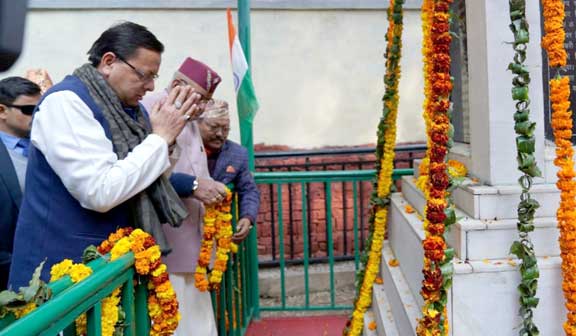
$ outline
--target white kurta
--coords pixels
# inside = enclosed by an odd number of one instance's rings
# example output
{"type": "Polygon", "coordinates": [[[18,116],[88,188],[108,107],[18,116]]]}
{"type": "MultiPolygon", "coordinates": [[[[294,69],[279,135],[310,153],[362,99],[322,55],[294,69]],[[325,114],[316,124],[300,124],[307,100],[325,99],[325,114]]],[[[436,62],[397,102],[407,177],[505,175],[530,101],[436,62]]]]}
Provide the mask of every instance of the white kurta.
{"type": "Polygon", "coordinates": [[[112,143],[106,136],[104,130],[87,105],[73,91],[60,91],[52,94],[44,99],[33,119],[31,138],[33,145],[41,151],[52,168],[61,179],[68,192],[85,208],[100,212],[106,212],[129,199],[146,188],[170,167],[167,142],[158,135],[150,134],[123,159],[119,160],[113,149],[112,143]]]}

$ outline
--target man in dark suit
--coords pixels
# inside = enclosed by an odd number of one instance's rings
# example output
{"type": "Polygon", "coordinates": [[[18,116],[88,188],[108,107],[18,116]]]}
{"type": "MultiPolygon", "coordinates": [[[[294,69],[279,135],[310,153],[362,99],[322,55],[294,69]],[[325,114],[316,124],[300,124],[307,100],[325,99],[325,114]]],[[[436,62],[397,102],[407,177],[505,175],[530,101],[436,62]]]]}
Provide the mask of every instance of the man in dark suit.
{"type": "Polygon", "coordinates": [[[228,105],[225,101],[215,100],[208,103],[204,112],[198,120],[198,124],[207,156],[210,175],[214,180],[227,184],[233,183],[239,198],[239,220],[236,228],[236,232],[232,238],[236,243],[245,239],[256,220],[260,201],[259,192],[248,166],[248,154],[246,149],[240,145],[227,139],[230,128],[230,123],[228,105]]]}
{"type": "Polygon", "coordinates": [[[18,216],[24,185],[32,115],[34,109],[40,98],[40,87],[27,79],[19,77],[9,77],[0,81],[0,215],[0,290],[6,289],[11,258],[15,226],[18,216]]]}

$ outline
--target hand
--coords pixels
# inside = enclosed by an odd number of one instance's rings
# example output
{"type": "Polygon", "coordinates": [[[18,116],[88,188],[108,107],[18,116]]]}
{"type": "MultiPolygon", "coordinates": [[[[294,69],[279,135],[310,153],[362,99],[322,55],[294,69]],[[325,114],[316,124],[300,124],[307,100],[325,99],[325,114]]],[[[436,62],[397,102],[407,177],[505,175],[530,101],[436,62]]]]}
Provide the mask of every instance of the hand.
{"type": "Polygon", "coordinates": [[[209,205],[220,202],[225,198],[226,194],[226,189],[225,185],[219,182],[215,181],[211,179],[198,178],[198,188],[194,191],[193,196],[205,204],[209,205]]]}
{"type": "Polygon", "coordinates": [[[170,146],[174,143],[176,138],[192,115],[196,115],[200,109],[198,102],[200,99],[200,95],[194,92],[192,88],[188,86],[177,86],[171,90],[167,98],[162,100],[154,105],[150,114],[150,122],[152,127],[153,133],[161,136],[170,146]]]}
{"type": "Polygon", "coordinates": [[[232,241],[235,243],[239,243],[243,241],[248,235],[252,226],[250,219],[246,218],[241,218],[238,222],[236,228],[236,232],[232,237],[232,241]]]}
{"type": "Polygon", "coordinates": [[[175,107],[184,111],[184,118],[187,120],[193,120],[200,116],[203,113],[204,109],[203,105],[201,103],[202,95],[196,92],[196,91],[192,86],[188,85],[180,85],[180,90],[188,90],[187,100],[181,100],[180,101],[178,97],[174,102],[175,107]]]}

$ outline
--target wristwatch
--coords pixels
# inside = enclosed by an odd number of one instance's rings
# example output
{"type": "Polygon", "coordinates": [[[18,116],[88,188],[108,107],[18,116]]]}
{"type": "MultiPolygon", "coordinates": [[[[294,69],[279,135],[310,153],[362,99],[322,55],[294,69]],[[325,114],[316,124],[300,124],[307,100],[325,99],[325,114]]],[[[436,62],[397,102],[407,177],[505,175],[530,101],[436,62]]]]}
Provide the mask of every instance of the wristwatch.
{"type": "Polygon", "coordinates": [[[197,178],[195,179],[194,180],[192,184],[192,193],[193,193],[198,189],[199,185],[198,179],[197,178]]]}

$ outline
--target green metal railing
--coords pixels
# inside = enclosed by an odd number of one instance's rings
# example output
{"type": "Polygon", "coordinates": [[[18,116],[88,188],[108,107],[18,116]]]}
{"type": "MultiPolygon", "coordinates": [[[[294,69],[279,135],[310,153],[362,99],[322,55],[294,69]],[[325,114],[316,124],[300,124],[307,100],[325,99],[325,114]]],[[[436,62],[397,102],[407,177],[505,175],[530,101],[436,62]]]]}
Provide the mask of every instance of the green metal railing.
{"type": "MultiPolygon", "coordinates": [[[[336,305],[335,267],[332,213],[332,183],[353,182],[352,191],[355,200],[358,196],[358,183],[373,180],[375,175],[373,170],[353,171],[272,172],[255,172],[255,179],[258,184],[273,184],[277,192],[277,198],[281,304],[274,306],[259,307],[257,239],[256,230],[252,230],[246,240],[239,245],[238,252],[228,260],[228,267],[223,279],[219,293],[212,296],[220,336],[243,336],[251,320],[260,318],[260,311],[333,310],[351,309],[353,305],[336,305]],[[323,305],[312,304],[310,297],[310,262],[309,258],[310,242],[307,238],[310,227],[307,218],[307,196],[305,187],[306,183],[324,183],[325,192],[327,245],[326,252],[328,256],[330,303],[323,305]],[[286,261],[284,247],[285,232],[282,205],[283,196],[282,187],[287,184],[299,184],[302,188],[302,212],[304,288],[305,292],[304,304],[300,306],[288,305],[286,301],[286,261]]],[[[93,269],[93,274],[81,282],[74,285],[68,276],[47,285],[52,292],[52,298],[31,313],[16,321],[11,314],[0,321],[0,336],[45,335],[55,335],[63,330],[65,336],[75,335],[75,321],[82,313],[87,313],[87,336],[101,335],[101,300],[108,296],[117,288],[123,287],[121,305],[126,315],[124,335],[149,335],[150,322],[147,312],[147,294],[146,283],[138,277],[135,285],[134,256],[129,253],[110,263],[102,259],[94,260],[87,265],[93,269]]],[[[354,201],[354,267],[358,269],[360,261],[360,249],[357,201],[354,201]]],[[[395,169],[393,174],[394,179],[413,174],[413,169],[395,169]]],[[[233,221],[236,222],[236,202],[233,202],[233,221]]]]}
{"type": "MultiPolygon", "coordinates": [[[[68,276],[47,285],[52,293],[52,298],[29,314],[16,321],[12,314],[0,320],[0,336],[56,335],[61,331],[67,336],[76,335],[75,321],[82,313],[87,313],[87,336],[96,336],[101,334],[101,315],[102,311],[101,300],[108,296],[117,288],[122,287],[121,305],[125,313],[125,323],[124,336],[148,335],[150,330],[150,321],[148,316],[146,283],[137,275],[138,284],[134,286],[134,256],[131,252],[108,264],[102,257],[87,264],[94,272],[81,282],[74,285],[68,276]]],[[[219,294],[213,293],[213,303],[220,336],[243,336],[251,320],[258,315],[258,290],[253,284],[258,282],[255,232],[251,232],[247,239],[239,245],[238,252],[229,259],[227,270],[224,275],[219,294]]],[[[233,223],[236,223],[236,202],[232,203],[233,223]]]]}
{"type": "Polygon", "coordinates": [[[117,288],[122,287],[121,305],[125,313],[125,322],[124,336],[148,335],[150,323],[147,311],[147,291],[145,283],[139,282],[135,287],[134,282],[134,256],[131,252],[108,264],[103,258],[92,261],[87,265],[94,270],[92,274],[80,283],[74,284],[68,276],[47,285],[52,292],[52,298],[29,314],[16,321],[11,314],[0,321],[0,336],[51,335],[56,335],[61,331],[67,336],[76,335],[74,320],[86,312],[87,316],[87,336],[101,335],[101,321],[102,307],[101,300],[107,297],[117,288]]]}
{"type": "MultiPolygon", "coordinates": [[[[259,172],[255,173],[256,184],[270,184],[276,187],[276,201],[279,248],[280,298],[280,304],[258,308],[263,311],[294,311],[327,310],[346,310],[352,308],[352,303],[336,305],[334,247],[332,213],[332,185],[336,183],[352,182],[353,212],[353,241],[355,270],[359,268],[361,251],[360,250],[358,214],[358,184],[362,182],[373,181],[375,177],[375,170],[350,170],[348,171],[312,171],[290,172],[259,172]],[[330,303],[325,305],[311,304],[310,299],[310,242],[308,238],[309,225],[308,218],[306,183],[323,183],[325,195],[327,245],[326,249],[329,271],[329,282],[326,287],[330,292],[330,303]],[[302,192],[301,202],[302,216],[303,258],[304,301],[303,305],[288,305],[286,301],[286,262],[284,238],[286,234],[283,216],[283,186],[289,184],[299,184],[302,192]]],[[[393,173],[393,179],[397,180],[404,175],[413,175],[413,169],[395,169],[393,173]]]]}

